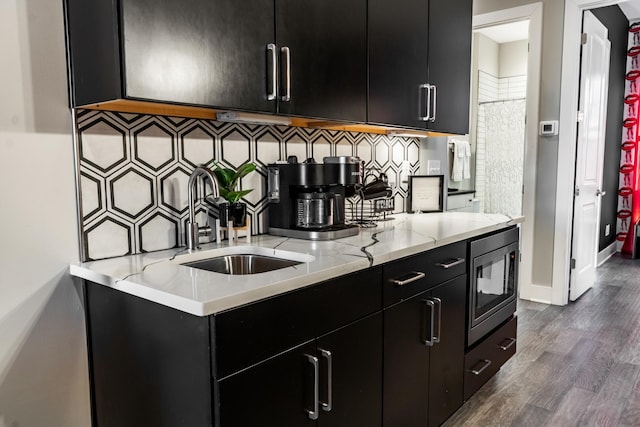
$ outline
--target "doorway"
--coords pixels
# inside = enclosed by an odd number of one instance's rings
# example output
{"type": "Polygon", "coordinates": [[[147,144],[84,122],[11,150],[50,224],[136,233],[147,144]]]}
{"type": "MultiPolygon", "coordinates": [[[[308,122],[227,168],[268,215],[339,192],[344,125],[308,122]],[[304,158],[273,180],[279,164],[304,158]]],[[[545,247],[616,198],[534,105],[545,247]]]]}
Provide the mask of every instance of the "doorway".
{"type": "Polygon", "coordinates": [[[472,122],[470,140],[475,149],[475,197],[479,201],[480,211],[487,213],[499,213],[517,216],[522,215],[523,176],[525,137],[529,27],[530,19],[476,29],[473,34],[472,63],[472,122]]]}
{"type": "MultiPolygon", "coordinates": [[[[539,113],[541,60],[542,54],[542,1],[521,6],[473,16],[473,27],[474,31],[501,25],[525,21],[529,21],[528,36],[528,53],[526,63],[526,97],[524,101],[525,107],[526,123],[524,129],[524,150],[522,174],[522,189],[521,214],[527,218],[533,219],[535,212],[536,178],[537,151],[538,152],[537,126],[539,113]]],[[[533,281],[534,220],[526,220],[521,226],[521,243],[520,247],[522,256],[519,272],[519,294],[520,298],[538,301],[549,301],[549,290],[547,286],[536,285],[533,281]]],[[[471,115],[471,130],[476,128],[477,116],[471,115]]]]}

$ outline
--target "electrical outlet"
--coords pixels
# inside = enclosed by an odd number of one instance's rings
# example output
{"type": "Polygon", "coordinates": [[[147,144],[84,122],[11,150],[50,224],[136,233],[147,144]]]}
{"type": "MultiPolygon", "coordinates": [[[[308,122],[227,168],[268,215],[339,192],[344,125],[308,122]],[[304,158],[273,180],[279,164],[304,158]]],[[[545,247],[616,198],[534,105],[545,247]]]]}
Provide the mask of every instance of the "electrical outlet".
{"type": "Polygon", "coordinates": [[[610,234],[610,224],[607,224],[605,227],[605,236],[609,236],[610,234]]]}

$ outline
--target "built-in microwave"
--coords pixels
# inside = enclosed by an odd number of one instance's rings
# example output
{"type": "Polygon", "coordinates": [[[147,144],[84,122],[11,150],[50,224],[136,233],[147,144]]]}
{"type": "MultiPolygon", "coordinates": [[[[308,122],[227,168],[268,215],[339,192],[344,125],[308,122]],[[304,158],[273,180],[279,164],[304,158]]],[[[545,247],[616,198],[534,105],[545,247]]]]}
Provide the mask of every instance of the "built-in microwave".
{"type": "Polygon", "coordinates": [[[470,282],[469,291],[469,302],[467,346],[472,345],[512,316],[516,310],[519,252],[519,231],[517,227],[513,227],[507,230],[479,239],[471,241],[469,245],[469,278],[470,282]]]}

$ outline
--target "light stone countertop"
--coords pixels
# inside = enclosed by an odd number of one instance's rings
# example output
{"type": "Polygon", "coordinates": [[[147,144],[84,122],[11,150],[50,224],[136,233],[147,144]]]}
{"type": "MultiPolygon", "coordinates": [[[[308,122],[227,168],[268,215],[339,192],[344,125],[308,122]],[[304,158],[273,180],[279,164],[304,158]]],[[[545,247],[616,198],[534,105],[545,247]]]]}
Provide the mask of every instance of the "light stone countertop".
{"type": "Polygon", "coordinates": [[[357,236],[321,242],[266,235],[254,236],[250,244],[241,242],[230,246],[227,242],[202,245],[199,250],[190,252],[182,248],[74,264],[69,267],[71,275],[198,316],[210,315],[249,303],[400,258],[504,228],[524,221],[523,217],[510,217],[505,215],[456,212],[418,214],[395,214],[392,221],[380,221],[376,228],[363,228],[357,236]],[[230,253],[246,253],[248,245],[252,247],[253,253],[278,257],[292,257],[305,262],[294,266],[263,273],[248,275],[227,275],[180,265],[182,263],[230,253]]]}

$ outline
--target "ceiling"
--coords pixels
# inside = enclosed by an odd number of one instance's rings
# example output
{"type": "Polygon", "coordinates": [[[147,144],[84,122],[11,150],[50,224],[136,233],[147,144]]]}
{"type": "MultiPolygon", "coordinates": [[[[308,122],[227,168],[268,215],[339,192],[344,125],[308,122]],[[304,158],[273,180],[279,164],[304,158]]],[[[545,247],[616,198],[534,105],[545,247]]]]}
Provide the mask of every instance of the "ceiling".
{"type": "Polygon", "coordinates": [[[628,0],[630,1],[625,1],[619,4],[620,7],[630,21],[632,20],[636,20],[640,18],[640,0],[628,0]]]}
{"type": "MultiPolygon", "coordinates": [[[[528,39],[529,20],[525,20],[493,26],[474,30],[474,32],[478,32],[486,36],[500,44],[516,41],[528,39]]],[[[639,3],[640,3],[640,0],[634,0],[639,3]]]]}
{"type": "MultiPolygon", "coordinates": [[[[508,23],[474,30],[474,32],[479,32],[500,44],[516,41],[528,39],[528,35],[529,21],[527,20],[508,23]]],[[[640,0],[627,0],[619,3],[620,8],[630,21],[640,20],[640,0]]]]}

